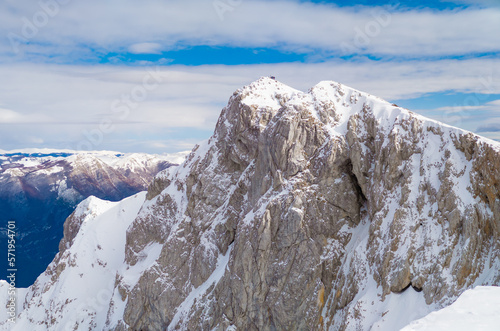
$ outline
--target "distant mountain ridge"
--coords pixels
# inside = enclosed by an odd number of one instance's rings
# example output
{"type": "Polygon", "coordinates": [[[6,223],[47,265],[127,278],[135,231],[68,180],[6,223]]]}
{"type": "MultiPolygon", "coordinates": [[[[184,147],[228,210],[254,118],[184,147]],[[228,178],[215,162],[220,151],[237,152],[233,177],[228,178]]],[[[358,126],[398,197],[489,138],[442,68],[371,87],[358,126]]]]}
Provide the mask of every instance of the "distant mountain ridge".
{"type": "MultiPolygon", "coordinates": [[[[321,82],[304,93],[269,78],[263,78],[234,92],[219,118],[213,136],[196,147],[181,165],[164,170],[155,177],[148,190],[118,202],[110,202],[91,197],[82,202],[66,221],[60,251],[47,269],[30,288],[21,293],[24,302],[16,325],[0,324],[0,330],[92,329],[101,330],[397,330],[437,309],[448,306],[468,289],[480,286],[499,286],[500,279],[500,144],[465,131],[423,117],[371,95],[332,81],[321,82]]],[[[6,284],[0,282],[0,293],[6,284]]]]}
{"type": "MultiPolygon", "coordinates": [[[[57,252],[58,244],[63,234],[63,223],[79,202],[92,195],[107,200],[117,201],[146,189],[155,174],[172,165],[172,160],[179,161],[183,154],[156,155],[110,152],[81,152],[66,150],[32,149],[11,151],[0,151],[0,209],[2,213],[0,217],[0,228],[2,232],[1,247],[7,247],[6,238],[3,234],[8,220],[15,220],[18,230],[17,261],[19,268],[17,284],[22,287],[30,286],[39,274],[46,268],[57,252]]],[[[0,278],[6,279],[6,261],[2,260],[0,278]]]]}

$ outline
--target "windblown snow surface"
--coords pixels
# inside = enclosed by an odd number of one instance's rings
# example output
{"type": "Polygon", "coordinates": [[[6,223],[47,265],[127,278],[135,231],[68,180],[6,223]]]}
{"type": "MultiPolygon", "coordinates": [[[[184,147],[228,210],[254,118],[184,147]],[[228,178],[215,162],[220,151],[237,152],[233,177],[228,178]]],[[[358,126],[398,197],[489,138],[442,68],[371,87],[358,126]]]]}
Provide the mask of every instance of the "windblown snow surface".
{"type": "Polygon", "coordinates": [[[463,293],[452,305],[437,311],[433,312],[421,319],[412,322],[407,326],[402,329],[402,331],[471,331],[475,330],[480,331],[496,331],[500,330],[500,287],[486,286],[479,286],[463,293]]]}

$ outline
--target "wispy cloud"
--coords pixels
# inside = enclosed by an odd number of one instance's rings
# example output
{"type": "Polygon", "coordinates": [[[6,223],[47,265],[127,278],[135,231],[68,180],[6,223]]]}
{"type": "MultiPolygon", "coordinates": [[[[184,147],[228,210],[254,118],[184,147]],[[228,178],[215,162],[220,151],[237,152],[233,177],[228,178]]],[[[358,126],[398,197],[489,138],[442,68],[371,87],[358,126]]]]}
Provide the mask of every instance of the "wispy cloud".
{"type": "Polygon", "coordinates": [[[500,123],[493,123],[495,124],[491,124],[480,126],[477,128],[477,132],[481,133],[488,132],[500,132],[500,123]]]}
{"type": "Polygon", "coordinates": [[[42,123],[47,123],[52,121],[52,119],[48,118],[45,114],[25,114],[8,109],[0,108],[0,124],[19,124],[42,123]]]}
{"type": "Polygon", "coordinates": [[[22,119],[22,115],[18,113],[8,109],[1,109],[0,107],[0,123],[10,123],[21,120],[22,119]]]}
{"type": "MultiPolygon", "coordinates": [[[[497,0],[453,0],[453,2],[460,4],[464,4],[472,6],[495,7],[499,7],[500,6],[500,2],[497,0]]],[[[445,2],[449,0],[441,0],[442,2],[445,1],[445,2]]]]}
{"type": "Polygon", "coordinates": [[[129,46],[128,50],[130,53],[137,54],[161,54],[162,46],[161,44],[157,43],[137,43],[130,46],[129,46]]]}
{"type": "Polygon", "coordinates": [[[201,45],[244,47],[263,47],[276,48],[296,52],[324,52],[339,55],[351,55],[370,54],[385,57],[408,57],[451,56],[500,52],[500,34],[492,32],[500,30],[500,8],[471,8],[450,11],[412,10],[398,10],[381,7],[337,7],[333,5],[290,1],[247,1],[225,13],[222,21],[210,0],[168,1],[148,0],[139,2],[130,0],[119,0],[105,1],[89,0],[85,1],[70,1],[56,10],[52,18],[38,2],[17,2],[9,1],[0,5],[0,28],[12,38],[4,38],[0,50],[5,56],[15,48],[22,50],[25,57],[39,59],[48,56],[80,55],[84,58],[101,53],[129,50],[138,53],[148,52],[157,53],[161,49],[176,49],[188,46],[201,45]]]}
{"type": "MultiPolygon", "coordinates": [[[[411,98],[428,93],[456,91],[483,94],[500,93],[500,72],[496,71],[500,66],[500,60],[471,60],[412,61],[399,63],[372,61],[351,62],[339,60],[313,64],[293,63],[229,66],[225,65],[145,67],[61,65],[31,64],[0,65],[0,77],[9,77],[9,80],[0,79],[0,99],[3,109],[17,110],[15,114],[5,112],[4,117],[17,118],[39,114],[45,116],[44,126],[27,126],[22,129],[43,138],[47,142],[70,142],[69,148],[76,149],[79,142],[98,131],[103,121],[113,128],[95,139],[100,140],[98,148],[130,151],[132,144],[126,143],[123,137],[146,141],[172,140],[191,141],[204,139],[211,133],[221,110],[234,90],[260,77],[272,74],[285,83],[305,91],[322,80],[334,80],[389,100],[411,98]],[[143,87],[146,80],[148,88],[143,87]],[[168,133],[175,129],[175,134],[168,133]],[[179,132],[187,132],[181,136],[179,132]]],[[[0,141],[14,140],[13,132],[4,127],[0,131],[0,141]]],[[[497,101],[487,104],[488,109],[493,110],[497,101]]],[[[19,137],[20,145],[25,137],[19,137]]],[[[476,126],[467,128],[474,130],[476,126]]]]}

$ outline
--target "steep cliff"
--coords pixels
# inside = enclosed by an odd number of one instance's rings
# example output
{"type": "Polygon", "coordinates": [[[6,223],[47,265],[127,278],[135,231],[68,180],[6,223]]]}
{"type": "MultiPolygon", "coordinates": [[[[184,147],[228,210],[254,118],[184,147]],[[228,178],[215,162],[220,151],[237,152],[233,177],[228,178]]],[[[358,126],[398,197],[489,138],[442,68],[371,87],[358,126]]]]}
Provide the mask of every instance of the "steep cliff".
{"type": "Polygon", "coordinates": [[[271,79],[263,78],[235,92],[222,112],[212,137],[195,148],[182,165],[162,171],[152,183],[148,192],[106,208],[92,207],[106,203],[93,199],[84,201],[66,222],[61,251],[47,270],[28,291],[15,329],[44,330],[48,329],[176,330],[342,330],[397,329],[435,309],[449,305],[466,289],[480,285],[499,285],[500,278],[500,145],[471,133],[427,119],[375,97],[334,82],[321,82],[305,94],[271,79]],[[84,286],[85,293],[76,289],[84,286]]]}

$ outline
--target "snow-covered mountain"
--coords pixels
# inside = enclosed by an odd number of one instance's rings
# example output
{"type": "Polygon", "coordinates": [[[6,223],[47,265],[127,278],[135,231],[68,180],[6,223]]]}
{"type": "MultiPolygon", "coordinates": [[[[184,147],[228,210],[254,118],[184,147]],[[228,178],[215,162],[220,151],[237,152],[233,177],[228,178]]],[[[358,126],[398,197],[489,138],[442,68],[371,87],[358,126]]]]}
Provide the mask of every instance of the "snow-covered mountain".
{"type": "MultiPolygon", "coordinates": [[[[79,202],[92,195],[104,199],[116,201],[146,189],[155,175],[172,164],[172,159],[179,160],[178,155],[121,154],[114,152],[79,152],[63,150],[33,150],[0,151],[0,228],[2,235],[0,241],[1,247],[7,247],[7,238],[4,234],[8,220],[15,220],[18,231],[17,260],[19,266],[27,266],[19,269],[17,284],[24,287],[30,286],[45,269],[58,251],[58,242],[62,239],[63,231],[62,226],[65,220],[71,213],[79,202]]],[[[0,279],[6,279],[7,259],[3,259],[0,264],[0,279]]]]}
{"type": "Polygon", "coordinates": [[[222,112],[212,137],[195,148],[183,164],[160,171],[147,191],[118,202],[106,202],[93,197],[85,200],[66,221],[59,254],[29,290],[20,292],[21,306],[16,325],[4,323],[0,330],[177,330],[397,330],[437,309],[450,305],[466,290],[481,285],[499,285],[500,278],[500,144],[420,116],[370,95],[334,82],[321,82],[305,94],[269,78],[263,78],[235,92],[222,112]]]}

